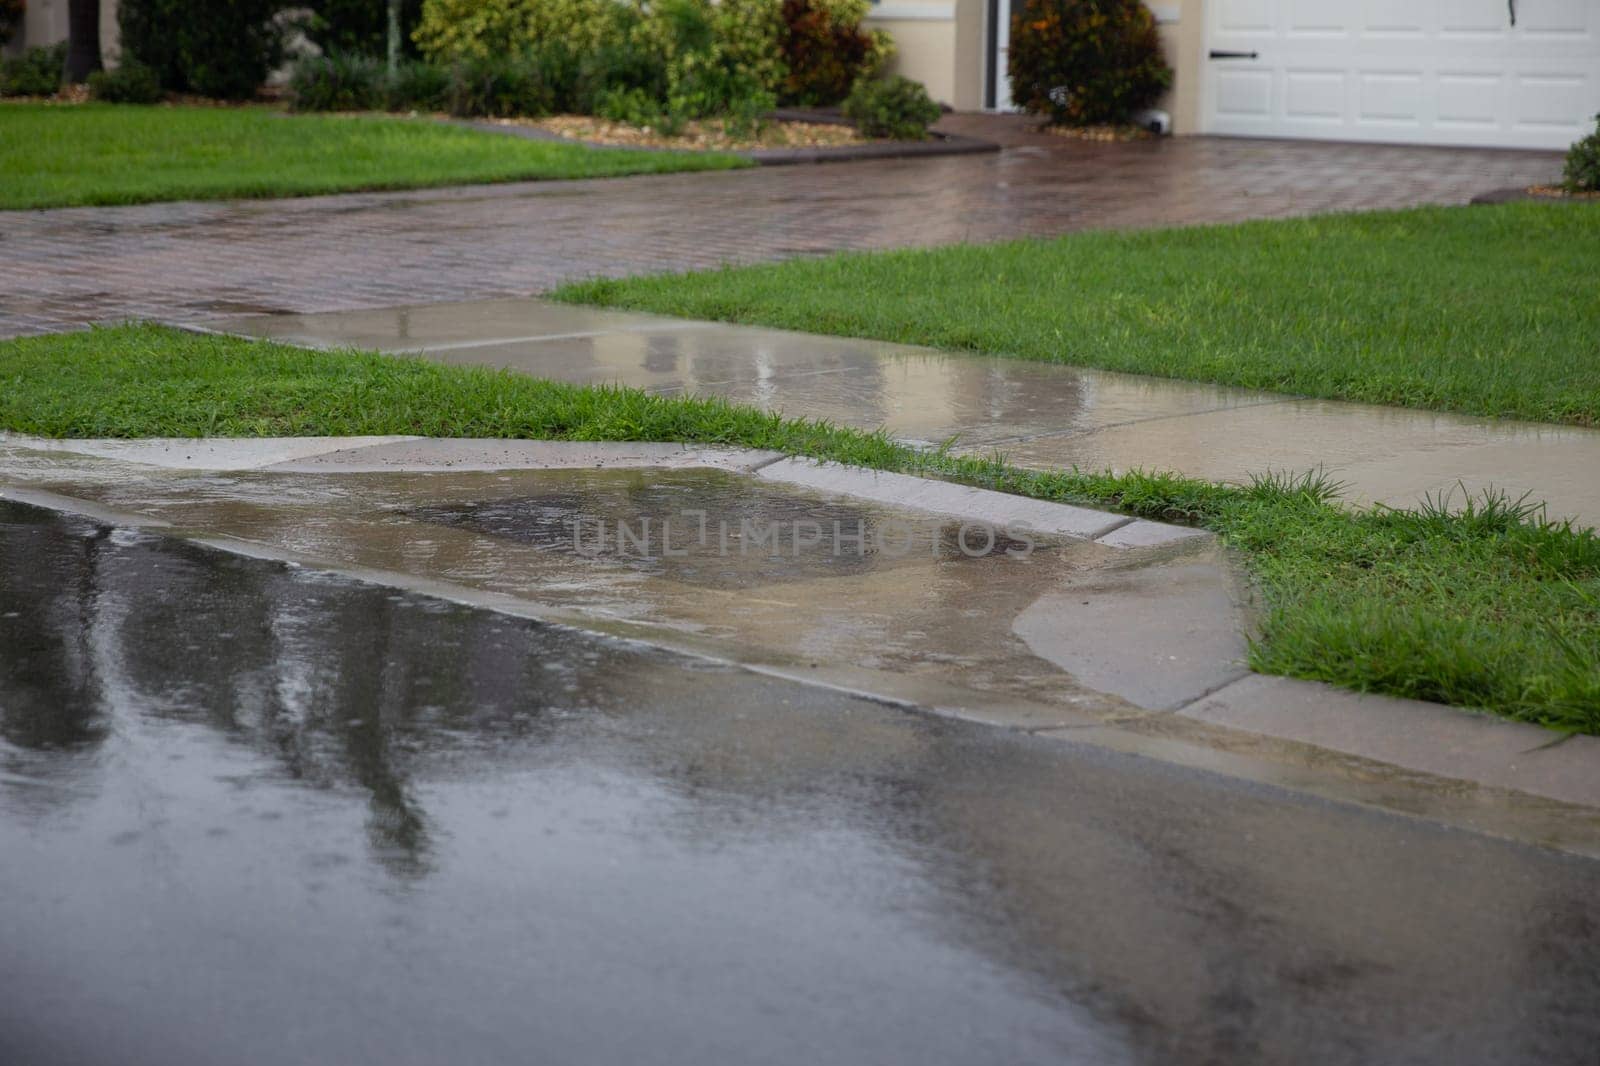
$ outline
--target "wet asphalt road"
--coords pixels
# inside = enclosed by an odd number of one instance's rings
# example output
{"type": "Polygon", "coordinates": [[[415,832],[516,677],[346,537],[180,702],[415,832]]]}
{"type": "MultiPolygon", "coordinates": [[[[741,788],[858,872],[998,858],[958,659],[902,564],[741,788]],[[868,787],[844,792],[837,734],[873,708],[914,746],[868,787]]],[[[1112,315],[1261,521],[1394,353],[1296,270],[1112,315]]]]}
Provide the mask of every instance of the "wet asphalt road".
{"type": "Polygon", "coordinates": [[[0,1062],[24,1064],[533,1063],[1374,1063],[1594,1063],[1600,1042],[1600,863],[1134,757],[934,718],[473,610],[0,503],[0,1062]]]}

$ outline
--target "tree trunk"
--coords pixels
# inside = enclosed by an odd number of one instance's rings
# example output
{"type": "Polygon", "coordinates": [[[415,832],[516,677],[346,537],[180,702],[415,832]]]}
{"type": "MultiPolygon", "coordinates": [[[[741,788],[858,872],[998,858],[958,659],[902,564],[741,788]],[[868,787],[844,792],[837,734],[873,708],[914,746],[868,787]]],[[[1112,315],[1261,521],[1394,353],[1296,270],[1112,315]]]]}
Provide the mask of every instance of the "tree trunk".
{"type": "Polygon", "coordinates": [[[100,0],[68,0],[68,16],[69,42],[64,74],[64,80],[71,85],[84,82],[90,73],[102,68],[100,37],[100,0]]]}
{"type": "Polygon", "coordinates": [[[392,78],[397,71],[400,47],[400,16],[401,0],[387,0],[387,34],[386,47],[387,69],[392,78]]]}

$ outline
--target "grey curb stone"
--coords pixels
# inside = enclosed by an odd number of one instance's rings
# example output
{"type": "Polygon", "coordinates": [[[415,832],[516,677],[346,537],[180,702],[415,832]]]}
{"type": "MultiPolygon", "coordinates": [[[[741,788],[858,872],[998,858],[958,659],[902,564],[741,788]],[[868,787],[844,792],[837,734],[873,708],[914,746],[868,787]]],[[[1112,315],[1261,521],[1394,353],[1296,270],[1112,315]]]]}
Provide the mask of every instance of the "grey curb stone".
{"type": "Polygon", "coordinates": [[[1600,738],[1581,735],[1566,738],[1540,727],[1431,703],[1357,693],[1320,683],[1263,675],[1249,675],[1181,709],[1177,714],[1209,723],[1298,742],[1438,776],[1506,788],[1564,802],[1600,808],[1600,738]]]}
{"type": "Polygon", "coordinates": [[[789,458],[758,469],[756,476],[761,479],[986,522],[1000,527],[1098,541],[1113,547],[1150,546],[1211,535],[1202,531],[1137,520],[1105,512],[903,474],[869,470],[838,463],[789,458]],[[1108,535],[1134,524],[1141,527],[1124,544],[1111,540],[1108,535]]]}
{"type": "Polygon", "coordinates": [[[1096,540],[1112,548],[1148,547],[1211,536],[1202,531],[1129,518],[1105,512],[908,475],[784,457],[781,452],[649,442],[588,442],[410,437],[226,438],[120,440],[56,440],[0,433],[0,441],[35,450],[77,454],[178,470],[260,470],[278,473],[325,473],[422,472],[597,468],[719,469],[779,483],[1042,534],[1096,540]]]}

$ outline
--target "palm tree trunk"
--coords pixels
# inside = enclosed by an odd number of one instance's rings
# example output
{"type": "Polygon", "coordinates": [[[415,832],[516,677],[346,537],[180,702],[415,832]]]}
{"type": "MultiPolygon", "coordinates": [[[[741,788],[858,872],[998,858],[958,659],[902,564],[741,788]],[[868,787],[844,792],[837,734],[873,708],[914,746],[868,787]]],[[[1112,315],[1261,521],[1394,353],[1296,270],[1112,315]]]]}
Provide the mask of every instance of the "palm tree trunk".
{"type": "Polygon", "coordinates": [[[100,0],[68,0],[69,14],[69,42],[64,74],[64,80],[71,84],[81,83],[87,79],[88,75],[102,67],[100,38],[100,0]]]}

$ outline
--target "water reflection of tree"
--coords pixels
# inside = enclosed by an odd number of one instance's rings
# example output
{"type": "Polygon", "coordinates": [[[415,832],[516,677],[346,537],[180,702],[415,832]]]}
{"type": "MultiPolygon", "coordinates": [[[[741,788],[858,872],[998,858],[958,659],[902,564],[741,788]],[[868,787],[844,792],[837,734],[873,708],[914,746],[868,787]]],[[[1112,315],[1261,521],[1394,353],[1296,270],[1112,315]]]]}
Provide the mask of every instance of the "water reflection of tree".
{"type": "MultiPolygon", "coordinates": [[[[0,502],[0,738],[25,753],[54,752],[68,759],[92,751],[106,736],[101,687],[89,644],[90,620],[97,600],[98,558],[106,544],[108,531],[88,524],[57,518],[31,508],[0,502]]],[[[32,773],[48,773],[53,760],[29,759],[32,773]]]]}

